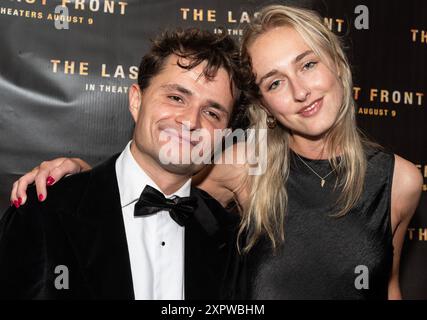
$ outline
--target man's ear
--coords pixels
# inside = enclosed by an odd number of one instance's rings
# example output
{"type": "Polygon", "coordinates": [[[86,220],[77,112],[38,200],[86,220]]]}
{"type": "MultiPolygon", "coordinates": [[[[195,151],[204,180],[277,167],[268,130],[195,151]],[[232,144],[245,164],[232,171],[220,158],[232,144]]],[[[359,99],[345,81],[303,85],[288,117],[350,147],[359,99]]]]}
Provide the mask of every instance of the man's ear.
{"type": "Polygon", "coordinates": [[[136,124],[136,122],[137,122],[142,101],[142,92],[138,84],[134,84],[130,87],[129,92],[129,110],[136,124]]]}

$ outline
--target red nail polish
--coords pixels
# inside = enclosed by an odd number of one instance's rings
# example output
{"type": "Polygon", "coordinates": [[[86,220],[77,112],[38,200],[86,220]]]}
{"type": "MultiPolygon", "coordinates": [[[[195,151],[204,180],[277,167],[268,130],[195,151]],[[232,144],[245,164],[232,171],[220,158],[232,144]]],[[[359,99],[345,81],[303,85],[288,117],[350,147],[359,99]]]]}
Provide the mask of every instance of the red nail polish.
{"type": "Polygon", "coordinates": [[[48,186],[54,185],[52,184],[56,181],[55,180],[53,177],[49,176],[46,181],[47,185],[48,186]]]}
{"type": "Polygon", "coordinates": [[[17,200],[16,200],[13,202],[15,207],[18,208],[19,208],[19,204],[17,200]]]}
{"type": "Polygon", "coordinates": [[[20,197],[19,196],[18,201],[19,205],[23,204],[22,203],[22,198],[20,197]]]}
{"type": "Polygon", "coordinates": [[[39,198],[38,196],[39,201],[43,201],[44,197],[42,194],[39,194],[39,198]]]}

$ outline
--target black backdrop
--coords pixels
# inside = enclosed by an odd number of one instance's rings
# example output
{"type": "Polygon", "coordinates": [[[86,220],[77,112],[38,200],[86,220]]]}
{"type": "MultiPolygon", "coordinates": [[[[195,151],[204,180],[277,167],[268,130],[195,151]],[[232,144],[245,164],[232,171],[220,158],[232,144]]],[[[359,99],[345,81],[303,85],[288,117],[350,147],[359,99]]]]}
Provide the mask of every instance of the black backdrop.
{"type": "MultiPolygon", "coordinates": [[[[0,209],[2,213],[9,203],[9,194],[12,182],[41,161],[59,156],[78,156],[94,164],[123,149],[131,134],[132,122],[127,110],[127,88],[136,78],[137,66],[149,45],[149,39],[168,27],[193,26],[215,31],[230,32],[237,40],[244,25],[261,6],[272,3],[297,4],[318,10],[333,31],[345,38],[354,72],[355,96],[358,103],[358,122],[370,138],[418,165],[425,179],[427,178],[426,122],[427,60],[427,1],[419,0],[282,1],[218,0],[176,1],[96,0],[66,1],[70,19],[68,29],[56,29],[55,24],[55,7],[63,2],[54,0],[0,0],[0,209]],[[360,12],[354,13],[359,4],[369,11],[368,29],[358,29],[355,23],[360,12]]],[[[427,185],[424,184],[421,203],[408,229],[402,260],[401,281],[404,298],[427,299],[427,185]]]]}

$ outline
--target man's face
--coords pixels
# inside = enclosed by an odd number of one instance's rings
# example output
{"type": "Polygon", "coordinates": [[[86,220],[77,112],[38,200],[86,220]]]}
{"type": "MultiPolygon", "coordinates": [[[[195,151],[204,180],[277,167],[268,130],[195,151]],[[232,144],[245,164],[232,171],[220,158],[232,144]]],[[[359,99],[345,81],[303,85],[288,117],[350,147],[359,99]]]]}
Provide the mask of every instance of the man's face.
{"type": "MultiPolygon", "coordinates": [[[[221,67],[213,79],[207,80],[203,75],[203,70],[205,66],[205,62],[190,70],[183,69],[177,64],[178,56],[171,55],[165,62],[162,70],[151,79],[148,87],[141,91],[137,85],[132,86],[129,95],[131,112],[136,124],[134,134],[134,141],[138,157],[154,165],[159,166],[171,173],[190,176],[202,168],[204,164],[195,164],[187,159],[183,152],[191,152],[195,147],[198,151],[200,146],[189,138],[197,132],[203,132],[203,137],[199,140],[212,152],[215,145],[214,136],[214,130],[227,128],[232,111],[234,100],[232,95],[229,74],[221,67]],[[180,160],[173,163],[164,164],[164,150],[169,150],[173,157],[180,160]]],[[[185,65],[186,60],[179,61],[185,65]]]]}

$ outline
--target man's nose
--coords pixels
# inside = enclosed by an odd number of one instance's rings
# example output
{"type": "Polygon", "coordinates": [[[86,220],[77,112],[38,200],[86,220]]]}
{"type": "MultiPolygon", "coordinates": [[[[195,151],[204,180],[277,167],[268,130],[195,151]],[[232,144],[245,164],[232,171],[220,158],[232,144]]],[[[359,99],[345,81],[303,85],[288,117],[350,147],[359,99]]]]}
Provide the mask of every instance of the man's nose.
{"type": "Polygon", "coordinates": [[[176,121],[183,126],[186,130],[191,131],[198,129],[201,127],[200,118],[200,108],[196,107],[192,107],[184,110],[176,116],[176,121]]]}

